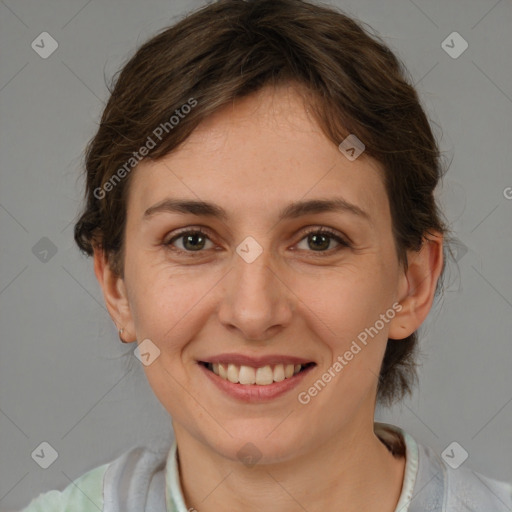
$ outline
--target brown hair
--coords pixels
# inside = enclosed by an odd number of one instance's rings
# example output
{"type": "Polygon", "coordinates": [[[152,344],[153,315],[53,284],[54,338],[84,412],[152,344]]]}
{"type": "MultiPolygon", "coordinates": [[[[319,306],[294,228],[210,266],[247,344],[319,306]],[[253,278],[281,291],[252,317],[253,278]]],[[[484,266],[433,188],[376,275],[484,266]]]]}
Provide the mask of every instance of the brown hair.
{"type": "MultiPolygon", "coordinates": [[[[442,173],[438,147],[414,87],[404,66],[380,38],[349,17],[330,8],[300,0],[221,0],[204,7],[163,31],[142,45],[114,79],[110,97],[103,113],[99,129],[86,149],[86,205],[75,227],[75,239],[81,250],[92,256],[94,245],[102,248],[115,272],[123,277],[123,245],[130,171],[142,157],[156,159],[165,156],[186,139],[202,120],[237,98],[256,92],[264,86],[286,83],[298,84],[323,133],[337,146],[348,134],[355,134],[366,146],[365,153],[384,167],[384,180],[390,204],[394,238],[400,263],[407,269],[406,249],[418,250],[431,229],[446,233],[434,196],[434,190],[442,173]]],[[[380,373],[378,399],[389,404],[411,393],[416,377],[415,349],[417,332],[403,340],[389,340],[380,373]]]]}

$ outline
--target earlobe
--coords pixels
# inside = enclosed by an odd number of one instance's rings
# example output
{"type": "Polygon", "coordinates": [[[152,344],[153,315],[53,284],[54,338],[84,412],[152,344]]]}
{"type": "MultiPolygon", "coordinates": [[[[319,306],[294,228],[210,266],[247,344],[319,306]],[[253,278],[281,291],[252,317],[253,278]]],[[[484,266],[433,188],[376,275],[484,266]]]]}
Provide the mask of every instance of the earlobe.
{"type": "Polygon", "coordinates": [[[402,307],[390,324],[388,336],[392,339],[403,339],[409,336],[419,328],[426,318],[432,306],[438,281],[443,268],[443,235],[438,232],[428,234],[423,240],[423,244],[419,251],[408,251],[407,255],[408,261],[408,269],[400,276],[399,291],[399,301],[402,307]]]}
{"type": "Polygon", "coordinates": [[[122,328],[123,341],[126,342],[136,341],[134,334],[135,332],[127,293],[124,279],[113,271],[103,250],[100,248],[95,247],[94,252],[94,271],[97,279],[101,287],[107,309],[118,331],[122,328]]]}

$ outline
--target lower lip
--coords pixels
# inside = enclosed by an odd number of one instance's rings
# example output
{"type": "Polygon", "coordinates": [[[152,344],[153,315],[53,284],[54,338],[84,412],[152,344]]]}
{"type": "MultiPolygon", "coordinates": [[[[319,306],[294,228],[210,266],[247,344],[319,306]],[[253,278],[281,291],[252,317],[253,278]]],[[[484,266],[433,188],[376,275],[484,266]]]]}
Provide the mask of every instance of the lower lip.
{"type": "Polygon", "coordinates": [[[220,377],[213,372],[209,370],[202,364],[198,363],[199,366],[206,375],[219,389],[232,397],[245,402],[257,402],[268,401],[283,395],[296,387],[303,379],[316,365],[311,365],[295,375],[280,382],[275,382],[268,385],[244,385],[237,383],[233,383],[220,377]]]}

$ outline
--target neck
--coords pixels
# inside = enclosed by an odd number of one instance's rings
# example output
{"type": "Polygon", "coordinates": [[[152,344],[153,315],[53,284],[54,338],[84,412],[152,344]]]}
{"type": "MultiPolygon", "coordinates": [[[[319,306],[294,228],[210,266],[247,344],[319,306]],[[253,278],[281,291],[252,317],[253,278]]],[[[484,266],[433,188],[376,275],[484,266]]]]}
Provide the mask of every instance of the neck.
{"type": "Polygon", "coordinates": [[[249,467],[221,455],[191,436],[176,424],[174,429],[179,450],[179,471],[185,503],[200,512],[219,512],[227,510],[282,512],[316,512],[341,509],[345,512],[366,511],[393,512],[400,497],[405,467],[405,457],[394,457],[374,432],[373,420],[363,425],[353,425],[325,440],[303,455],[282,462],[270,464],[259,464],[249,467]]]}

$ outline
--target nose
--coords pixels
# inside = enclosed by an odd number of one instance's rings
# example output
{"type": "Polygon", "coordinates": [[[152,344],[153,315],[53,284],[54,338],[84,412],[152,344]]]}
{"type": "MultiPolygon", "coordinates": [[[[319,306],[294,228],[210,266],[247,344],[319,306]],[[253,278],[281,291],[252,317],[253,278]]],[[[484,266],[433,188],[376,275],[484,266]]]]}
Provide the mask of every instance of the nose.
{"type": "Polygon", "coordinates": [[[293,295],[285,284],[283,277],[273,268],[265,250],[254,262],[248,263],[236,255],[233,270],[229,272],[224,283],[222,300],[218,313],[221,323],[228,329],[238,331],[244,339],[254,341],[265,341],[274,336],[290,323],[293,311],[293,295]]]}

